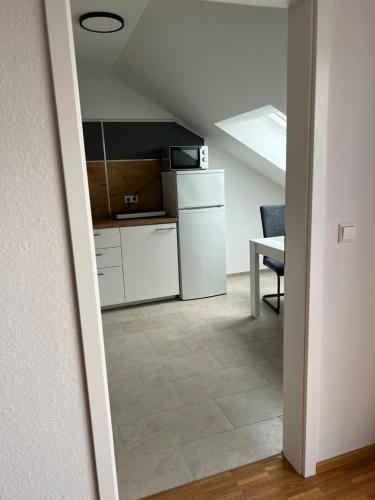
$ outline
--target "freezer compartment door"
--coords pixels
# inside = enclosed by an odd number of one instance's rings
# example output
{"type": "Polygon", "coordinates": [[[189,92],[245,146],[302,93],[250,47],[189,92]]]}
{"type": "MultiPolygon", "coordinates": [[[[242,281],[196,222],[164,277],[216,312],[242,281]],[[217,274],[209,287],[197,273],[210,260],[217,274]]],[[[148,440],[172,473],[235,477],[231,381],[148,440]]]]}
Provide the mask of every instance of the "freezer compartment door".
{"type": "Polygon", "coordinates": [[[185,210],[179,211],[179,245],[180,267],[180,295],[182,300],[207,297],[226,293],[226,266],[225,243],[225,207],[214,208],[185,210]]]}
{"type": "Polygon", "coordinates": [[[181,209],[200,207],[219,206],[224,205],[225,201],[224,188],[224,171],[215,171],[205,170],[207,171],[191,172],[177,172],[177,192],[178,208],[181,209]]]}

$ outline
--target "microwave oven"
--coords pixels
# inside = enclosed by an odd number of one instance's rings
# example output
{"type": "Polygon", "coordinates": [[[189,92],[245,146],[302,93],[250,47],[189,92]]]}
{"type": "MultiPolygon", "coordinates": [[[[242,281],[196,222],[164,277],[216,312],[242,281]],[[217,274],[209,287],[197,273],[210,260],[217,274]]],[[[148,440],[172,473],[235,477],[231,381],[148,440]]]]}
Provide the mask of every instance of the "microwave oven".
{"type": "Polygon", "coordinates": [[[166,171],[183,170],[195,170],[199,169],[203,170],[208,169],[208,146],[170,146],[162,152],[162,169],[166,171]]]}

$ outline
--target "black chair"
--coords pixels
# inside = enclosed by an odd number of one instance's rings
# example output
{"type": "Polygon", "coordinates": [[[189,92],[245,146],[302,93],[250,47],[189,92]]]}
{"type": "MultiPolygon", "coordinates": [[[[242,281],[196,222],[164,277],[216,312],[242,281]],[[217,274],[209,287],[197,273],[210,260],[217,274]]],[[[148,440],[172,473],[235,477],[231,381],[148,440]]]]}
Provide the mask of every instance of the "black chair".
{"type": "MultiPolygon", "coordinates": [[[[266,206],[261,206],[260,210],[264,237],[285,236],[285,205],[268,205],[266,206]]],[[[280,297],[285,295],[284,293],[280,293],[280,279],[284,274],[284,263],[266,256],[263,257],[263,264],[276,273],[277,277],[277,294],[269,294],[262,297],[265,302],[277,313],[279,314],[280,308],[280,297]],[[267,299],[277,297],[277,305],[276,307],[267,299]]]]}

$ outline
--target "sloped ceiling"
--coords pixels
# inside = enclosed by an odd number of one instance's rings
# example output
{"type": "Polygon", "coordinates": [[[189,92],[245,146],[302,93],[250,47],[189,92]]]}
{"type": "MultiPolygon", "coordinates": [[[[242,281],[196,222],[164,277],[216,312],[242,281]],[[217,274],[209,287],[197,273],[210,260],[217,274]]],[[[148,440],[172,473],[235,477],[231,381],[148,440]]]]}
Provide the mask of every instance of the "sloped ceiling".
{"type": "Polygon", "coordinates": [[[289,0],[71,0],[78,71],[82,74],[110,75],[167,111],[196,132],[218,143],[220,147],[281,186],[285,183],[285,173],[219,129],[213,124],[227,118],[271,104],[286,114],[287,36],[287,9],[258,7],[253,4],[284,6],[289,0]],[[108,35],[89,33],[80,28],[78,22],[79,14],[95,10],[106,10],[121,14],[129,21],[125,30],[108,35]]]}
{"type": "Polygon", "coordinates": [[[215,126],[215,122],[270,104],[286,114],[287,36],[287,10],[193,0],[151,0],[142,17],[120,56],[114,69],[115,75],[136,91],[161,106],[197,132],[218,142],[220,146],[278,184],[283,185],[285,173],[236,141],[215,126]]]}

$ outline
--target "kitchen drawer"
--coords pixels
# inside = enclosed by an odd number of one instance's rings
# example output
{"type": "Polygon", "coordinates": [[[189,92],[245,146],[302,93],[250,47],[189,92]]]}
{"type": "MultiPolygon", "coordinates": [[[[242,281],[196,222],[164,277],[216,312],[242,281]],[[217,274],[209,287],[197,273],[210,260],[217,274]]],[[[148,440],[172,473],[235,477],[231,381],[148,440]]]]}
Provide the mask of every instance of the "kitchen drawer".
{"type": "Polygon", "coordinates": [[[105,229],[100,229],[94,230],[94,236],[95,248],[103,248],[121,246],[120,236],[120,232],[119,228],[107,228],[105,229]]]}
{"type": "Polygon", "coordinates": [[[112,305],[123,304],[125,301],[124,282],[123,277],[123,271],[122,266],[118,267],[113,267],[101,269],[98,269],[97,273],[99,286],[100,300],[101,307],[111,306],[112,305]]]}
{"type": "Polygon", "coordinates": [[[96,261],[98,269],[111,267],[122,266],[122,260],[121,247],[110,247],[108,248],[96,249],[96,261]]]}

